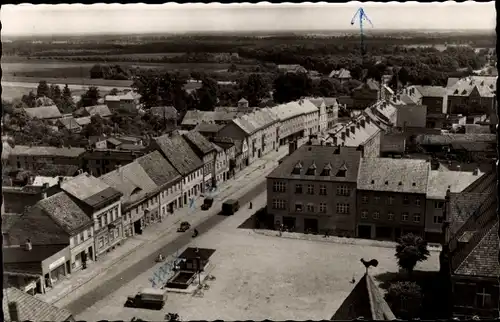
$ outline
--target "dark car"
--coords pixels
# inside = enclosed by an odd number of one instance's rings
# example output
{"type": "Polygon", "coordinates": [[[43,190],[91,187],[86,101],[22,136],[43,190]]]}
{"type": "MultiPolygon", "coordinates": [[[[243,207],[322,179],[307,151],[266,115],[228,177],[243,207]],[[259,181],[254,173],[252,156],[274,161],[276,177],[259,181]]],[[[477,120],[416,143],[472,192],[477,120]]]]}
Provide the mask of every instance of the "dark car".
{"type": "Polygon", "coordinates": [[[140,308],[156,310],[161,310],[164,306],[165,302],[167,299],[167,294],[165,291],[157,289],[147,288],[143,289],[134,296],[128,296],[124,307],[135,308],[140,308]]]}
{"type": "Polygon", "coordinates": [[[207,210],[211,208],[213,204],[214,200],[212,199],[214,198],[208,197],[206,198],[205,198],[203,203],[201,207],[202,210],[207,210]]]}
{"type": "Polygon", "coordinates": [[[226,201],[225,201],[222,206],[222,214],[228,216],[232,215],[239,210],[239,202],[236,200],[230,199],[226,201]]]}

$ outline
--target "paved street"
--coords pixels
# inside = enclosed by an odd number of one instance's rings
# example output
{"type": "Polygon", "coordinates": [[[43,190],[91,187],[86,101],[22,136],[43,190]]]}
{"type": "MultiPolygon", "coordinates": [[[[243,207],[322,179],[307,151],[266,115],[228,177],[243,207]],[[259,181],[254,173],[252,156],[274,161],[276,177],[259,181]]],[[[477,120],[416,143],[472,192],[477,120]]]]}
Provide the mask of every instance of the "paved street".
{"type": "Polygon", "coordinates": [[[43,299],[60,307],[64,307],[77,314],[111,292],[156,264],[154,260],[158,253],[171,254],[191,241],[191,233],[187,232],[183,234],[176,232],[178,221],[187,220],[202,234],[227,217],[216,215],[220,210],[223,201],[229,198],[242,198],[242,202],[246,202],[265,190],[265,176],[277,165],[277,161],[286,154],[288,148],[282,147],[280,151],[271,153],[258,160],[237,174],[235,178],[220,185],[219,190],[214,197],[215,201],[211,209],[205,212],[198,210],[203,198],[198,197],[196,209],[185,208],[176,212],[172,217],[147,229],[144,234],[130,238],[124,244],[101,260],[93,264],[86,270],[75,273],[72,278],[62,282],[47,294],[39,296],[43,299]]]}
{"type": "MultiPolygon", "coordinates": [[[[375,258],[380,262],[377,268],[371,268],[371,272],[375,277],[381,273],[398,271],[393,248],[353,244],[328,243],[315,240],[306,240],[283,238],[258,234],[251,229],[241,229],[237,228],[258,208],[266,204],[266,192],[253,199],[253,210],[248,210],[248,204],[242,206],[236,214],[220,222],[206,233],[191,241],[189,246],[212,248],[217,250],[210,260],[215,268],[209,273],[215,276],[216,280],[207,282],[211,288],[203,292],[203,297],[196,297],[190,294],[168,293],[168,299],[163,310],[158,311],[128,308],[123,306],[127,296],[135,294],[140,288],[150,286],[149,279],[159,266],[149,268],[118,287],[110,289],[107,295],[76,316],[78,320],[92,321],[105,319],[126,321],[136,317],[152,321],[162,320],[167,312],[177,312],[183,320],[265,320],[316,320],[329,319],[338,308],[354,286],[350,281],[353,277],[357,280],[363,275],[365,268],[359,258],[370,259],[375,258]]],[[[418,264],[416,270],[438,270],[438,252],[432,252],[429,260],[418,264]]]]}

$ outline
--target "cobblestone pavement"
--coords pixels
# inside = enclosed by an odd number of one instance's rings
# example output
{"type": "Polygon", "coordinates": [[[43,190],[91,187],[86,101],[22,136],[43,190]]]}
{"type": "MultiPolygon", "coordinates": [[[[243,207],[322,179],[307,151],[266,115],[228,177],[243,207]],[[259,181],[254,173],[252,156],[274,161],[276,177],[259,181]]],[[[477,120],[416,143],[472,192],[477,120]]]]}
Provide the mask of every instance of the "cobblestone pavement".
{"type": "MultiPolygon", "coordinates": [[[[168,299],[163,310],[159,311],[125,308],[123,304],[127,296],[133,294],[142,287],[147,287],[149,278],[154,272],[154,268],[144,272],[128,283],[76,316],[78,320],[129,320],[136,317],[152,321],[161,321],[167,312],[177,312],[183,320],[310,320],[323,320],[331,317],[354,287],[350,282],[354,277],[357,281],[364,273],[365,268],[359,259],[378,259],[379,265],[375,268],[371,268],[371,274],[377,277],[380,273],[399,272],[392,248],[365,245],[332,243],[309,240],[282,238],[255,233],[252,229],[237,229],[252,213],[246,204],[233,216],[229,217],[192,242],[188,245],[217,249],[210,261],[216,266],[211,273],[217,279],[206,283],[210,286],[201,297],[177,293],[168,293],[168,299]]],[[[439,266],[438,254],[432,251],[429,259],[417,265],[416,270],[437,271],[439,266]]],[[[266,204],[266,192],[252,200],[255,210],[266,204]]]]}
{"type": "Polygon", "coordinates": [[[179,236],[177,232],[178,223],[184,220],[188,221],[194,226],[204,221],[220,209],[220,203],[229,197],[238,197],[264,180],[266,175],[277,165],[277,161],[286,154],[287,148],[283,147],[277,152],[273,152],[256,161],[241,171],[232,179],[220,184],[218,190],[214,196],[214,205],[210,211],[200,211],[199,207],[203,201],[202,197],[197,198],[193,209],[187,207],[176,210],[173,214],[166,217],[161,223],[157,223],[146,228],[143,234],[127,238],[121,246],[102,257],[96,262],[90,263],[87,269],[75,272],[44,294],[38,294],[37,297],[47,302],[62,307],[101,284],[124,269],[132,263],[148,256],[151,252],[179,236]]]}

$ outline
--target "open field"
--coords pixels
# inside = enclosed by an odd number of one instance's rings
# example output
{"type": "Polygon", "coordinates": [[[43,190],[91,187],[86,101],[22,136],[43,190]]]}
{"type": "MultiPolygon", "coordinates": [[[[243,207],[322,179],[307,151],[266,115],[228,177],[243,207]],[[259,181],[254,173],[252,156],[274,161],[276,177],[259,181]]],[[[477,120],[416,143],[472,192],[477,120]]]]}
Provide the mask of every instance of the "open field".
{"type": "MultiPolygon", "coordinates": [[[[26,60],[23,62],[2,62],[1,66],[4,78],[13,77],[32,77],[41,79],[52,78],[84,78],[89,77],[89,72],[92,66],[100,62],[84,62],[49,60],[26,60]]],[[[133,69],[139,68],[146,69],[156,69],[168,71],[186,71],[195,70],[207,72],[215,72],[226,71],[230,66],[230,64],[224,63],[179,63],[175,64],[165,63],[141,63],[104,61],[100,63],[113,64],[117,64],[123,67],[127,67],[133,69]]],[[[252,65],[235,65],[239,68],[245,68],[252,67],[252,65]]]]}
{"type": "MultiPolygon", "coordinates": [[[[215,281],[208,282],[210,289],[204,291],[204,297],[195,297],[189,294],[169,293],[165,307],[160,311],[123,308],[126,297],[135,294],[141,287],[150,287],[148,280],[159,265],[140,275],[134,280],[78,315],[77,320],[129,320],[134,316],[153,321],[162,320],[166,312],[177,312],[183,320],[265,320],[315,320],[330,319],[354,286],[350,281],[354,277],[358,280],[365,270],[359,258],[371,259],[376,258],[379,262],[378,267],[371,269],[374,276],[386,272],[397,272],[398,268],[394,257],[394,249],[361,245],[350,245],[319,241],[296,240],[258,234],[249,229],[236,228],[251,215],[248,205],[242,205],[241,210],[192,242],[190,246],[212,248],[217,250],[210,260],[215,267],[210,273],[216,277],[215,281]]],[[[434,271],[438,269],[438,252],[431,252],[431,257],[424,263],[417,265],[418,270],[434,271]]],[[[265,203],[266,194],[264,193],[253,200],[255,210],[265,203]]]]}

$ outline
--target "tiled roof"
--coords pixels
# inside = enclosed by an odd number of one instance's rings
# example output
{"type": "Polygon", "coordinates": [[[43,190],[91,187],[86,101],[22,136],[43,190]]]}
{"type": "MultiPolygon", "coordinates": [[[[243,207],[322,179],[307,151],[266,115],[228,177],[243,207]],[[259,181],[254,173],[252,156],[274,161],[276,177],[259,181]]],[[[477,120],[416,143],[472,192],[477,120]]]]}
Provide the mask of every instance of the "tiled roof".
{"type": "Polygon", "coordinates": [[[223,122],[228,122],[237,117],[244,115],[244,113],[236,112],[212,111],[188,110],[185,115],[182,121],[181,125],[196,125],[202,122],[214,122],[214,123],[218,121],[223,122]]]}
{"type": "Polygon", "coordinates": [[[121,141],[115,138],[109,138],[106,140],[109,144],[110,143],[116,146],[121,145],[122,143],[121,141]]]}
{"type": "Polygon", "coordinates": [[[348,147],[322,146],[320,145],[304,145],[282,161],[282,163],[267,176],[270,178],[281,178],[311,180],[337,181],[348,182],[356,182],[361,156],[361,152],[356,150],[356,148],[348,147]],[[305,175],[310,167],[316,167],[315,175],[305,175]],[[320,176],[325,168],[330,169],[330,176],[320,176]],[[345,176],[337,176],[340,170],[345,170],[345,176]],[[300,174],[293,174],[294,169],[300,170],[300,174]]]}
{"type": "Polygon", "coordinates": [[[106,184],[122,193],[125,201],[133,201],[137,198],[139,198],[150,192],[154,191],[158,187],[155,183],[137,162],[132,162],[102,176],[99,179],[105,182],[106,184]]]}
{"type": "Polygon", "coordinates": [[[20,219],[21,215],[19,214],[9,214],[3,213],[1,214],[2,224],[2,228],[1,226],[2,233],[7,232],[8,232],[11,227],[13,226],[16,221],[20,219]]]}
{"type": "Polygon", "coordinates": [[[324,97],[323,99],[325,103],[325,104],[327,107],[332,106],[337,106],[338,104],[337,98],[331,97],[324,97]]]}
{"type": "Polygon", "coordinates": [[[471,275],[477,277],[490,277],[497,278],[500,274],[500,266],[498,262],[499,247],[498,234],[498,220],[486,233],[455,271],[454,273],[458,275],[471,275]]]}
{"type": "Polygon", "coordinates": [[[337,137],[337,144],[340,145],[344,144],[346,146],[357,147],[366,143],[370,139],[382,130],[375,122],[365,113],[360,116],[354,121],[350,122],[342,127],[335,133],[331,134],[327,141],[328,142],[333,142],[333,137],[337,137]],[[349,136],[345,135],[343,140],[342,137],[342,133],[346,133],[347,128],[350,131],[349,136]],[[350,127],[354,125],[356,128],[353,134],[350,127]],[[364,126],[361,125],[364,120],[364,126]]]}
{"type": "Polygon", "coordinates": [[[402,102],[407,105],[412,105],[417,104],[414,99],[410,96],[406,94],[401,94],[400,97],[401,102],[402,102]]]}
{"type": "Polygon", "coordinates": [[[57,106],[55,105],[51,105],[53,106],[45,106],[30,108],[24,108],[24,110],[27,114],[29,117],[33,118],[44,119],[48,119],[61,118],[62,116],[57,106]]]}
{"type": "Polygon", "coordinates": [[[308,100],[312,103],[319,109],[323,103],[325,103],[324,99],[322,98],[310,97],[312,98],[308,97],[307,100],[308,100]]]}
{"type": "Polygon", "coordinates": [[[395,320],[396,318],[384,298],[383,294],[370,274],[365,274],[357,283],[354,288],[343,302],[334,315],[330,320],[355,320],[362,317],[367,320],[395,320]]]}
{"type": "Polygon", "coordinates": [[[101,193],[110,188],[107,184],[95,177],[86,173],[83,173],[71,179],[66,181],[61,184],[61,188],[65,191],[79,200],[84,201],[92,196],[97,195],[101,193]]]}
{"type": "Polygon", "coordinates": [[[12,321],[9,313],[8,304],[9,302],[13,302],[17,303],[18,315],[18,321],[51,321],[58,322],[67,321],[72,318],[72,314],[68,311],[49,304],[14,287],[3,288],[3,303],[2,303],[4,315],[4,321],[8,322],[12,321]]]}
{"type": "Polygon", "coordinates": [[[491,127],[482,125],[476,124],[466,124],[464,125],[466,134],[490,134],[491,132],[490,128],[491,127]]]}
{"type": "Polygon", "coordinates": [[[451,86],[447,88],[447,94],[451,96],[469,96],[473,90],[477,89],[481,97],[493,97],[496,90],[496,86],[497,76],[467,76],[469,77],[459,79],[456,83],[451,86]]]}
{"type": "Polygon", "coordinates": [[[429,178],[427,186],[427,198],[432,199],[445,199],[448,186],[450,186],[450,192],[457,193],[462,191],[472,184],[477,180],[483,177],[485,173],[479,173],[475,175],[471,172],[446,171],[432,170],[429,173],[429,178]]]}
{"type": "Polygon", "coordinates": [[[52,245],[32,245],[32,251],[27,251],[24,247],[24,243],[18,246],[4,247],[2,250],[4,263],[10,264],[13,263],[39,263],[45,260],[59,252],[70,245],[66,244],[52,245]]]}
{"type": "Polygon", "coordinates": [[[371,190],[376,191],[399,192],[425,194],[427,189],[427,184],[430,168],[429,163],[424,160],[401,159],[385,158],[363,158],[360,164],[360,168],[356,187],[360,190],[371,190]]]}
{"type": "Polygon", "coordinates": [[[446,88],[450,88],[456,84],[459,80],[459,78],[453,77],[449,77],[447,81],[447,83],[446,88]]]}
{"type": "Polygon", "coordinates": [[[490,195],[487,193],[471,193],[463,192],[461,193],[450,193],[450,212],[449,216],[450,226],[450,231],[453,235],[459,230],[470,217],[479,211],[481,206],[484,202],[490,195]]]}
{"type": "Polygon", "coordinates": [[[379,90],[379,83],[376,81],[372,79],[368,79],[365,83],[360,84],[359,86],[355,88],[355,90],[359,90],[364,88],[368,88],[372,90],[379,90]]]}
{"type": "Polygon", "coordinates": [[[155,151],[134,160],[136,161],[153,181],[156,185],[161,186],[172,182],[181,178],[180,174],[175,169],[170,162],[165,159],[159,151],[155,151]]]}
{"type": "Polygon", "coordinates": [[[72,117],[67,117],[59,119],[59,121],[66,129],[70,130],[77,129],[81,129],[81,127],[75,119],[71,116],[72,117]]]}
{"type": "Polygon", "coordinates": [[[420,93],[423,97],[441,97],[439,98],[445,97],[447,93],[447,89],[445,87],[437,86],[415,86],[415,87],[420,93]]]}
{"type": "Polygon", "coordinates": [[[33,245],[44,245],[65,244],[69,243],[68,233],[39,207],[33,206],[29,211],[22,215],[20,215],[20,218],[14,222],[8,232],[11,244],[24,244],[27,238],[29,238],[33,245]]]}
{"type": "Polygon", "coordinates": [[[161,150],[163,154],[171,163],[178,172],[183,176],[184,176],[193,172],[197,169],[203,166],[203,162],[197,155],[182,135],[174,133],[173,134],[165,135],[153,139],[161,150]]]}
{"type": "Polygon", "coordinates": [[[310,113],[319,110],[316,106],[308,100],[300,100],[278,105],[271,109],[281,122],[282,121],[301,115],[310,113]]]}
{"type": "Polygon", "coordinates": [[[424,134],[422,135],[417,135],[416,142],[423,145],[448,145],[454,143],[474,143],[478,142],[485,143],[496,143],[496,134],[440,134],[436,135],[430,134],[424,134]]]}
{"type": "Polygon", "coordinates": [[[405,143],[406,143],[405,139],[406,139],[404,135],[402,134],[396,133],[392,133],[390,134],[385,134],[381,136],[380,148],[380,152],[384,152],[403,153],[405,152],[405,143]]]}
{"type": "Polygon", "coordinates": [[[34,206],[41,209],[45,214],[49,216],[65,231],[69,234],[79,230],[93,222],[79,205],[74,201],[64,192],[60,192],[47,198],[41,200],[34,206]]]}
{"type": "Polygon", "coordinates": [[[203,132],[208,133],[216,133],[225,126],[223,125],[221,125],[212,123],[200,122],[194,129],[197,131],[201,133],[203,132]]]}
{"type": "Polygon", "coordinates": [[[85,152],[85,148],[64,147],[62,148],[46,146],[27,146],[17,145],[11,150],[10,155],[17,156],[23,156],[21,155],[39,157],[46,156],[48,157],[53,156],[71,157],[76,158],[80,156],[81,154],[85,152]]]}
{"type": "Polygon", "coordinates": [[[85,107],[85,109],[90,115],[91,116],[95,115],[99,115],[102,117],[107,117],[112,115],[112,114],[107,105],[96,105],[94,106],[89,106],[85,107]]]}
{"type": "Polygon", "coordinates": [[[160,116],[161,118],[165,117],[167,119],[177,119],[178,115],[178,111],[172,106],[159,106],[155,107],[151,107],[150,112],[154,115],[160,116]]]}
{"type": "Polygon", "coordinates": [[[213,146],[210,141],[201,134],[198,132],[194,130],[193,130],[184,134],[183,136],[186,141],[192,145],[194,150],[198,155],[201,158],[206,155],[214,151],[215,150],[213,146]]]}
{"type": "Polygon", "coordinates": [[[233,120],[234,123],[249,135],[266,128],[279,121],[276,114],[272,110],[268,108],[263,108],[242,116],[233,120]]]}

